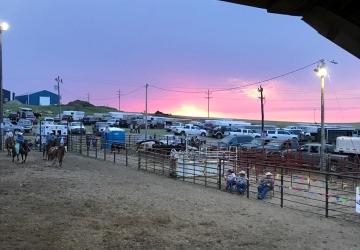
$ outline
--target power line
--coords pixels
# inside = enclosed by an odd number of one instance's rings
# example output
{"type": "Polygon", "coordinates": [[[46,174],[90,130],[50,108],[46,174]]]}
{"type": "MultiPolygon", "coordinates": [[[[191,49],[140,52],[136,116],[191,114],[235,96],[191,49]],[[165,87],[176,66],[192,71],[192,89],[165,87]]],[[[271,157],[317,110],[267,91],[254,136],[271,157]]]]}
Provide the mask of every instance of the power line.
{"type": "Polygon", "coordinates": [[[290,71],[273,77],[255,82],[251,83],[236,87],[226,88],[217,90],[213,90],[213,92],[217,92],[228,91],[239,89],[255,85],[260,85],[264,83],[290,75],[303,70],[319,63],[322,60],[317,60],[317,61],[299,68],[295,69],[290,71]]]}
{"type": "MultiPolygon", "coordinates": [[[[316,61],[312,63],[281,74],[262,80],[238,86],[226,88],[216,89],[211,90],[211,92],[224,92],[228,91],[237,90],[245,88],[256,85],[257,86],[275,80],[295,73],[306,69],[315,65],[319,63],[322,59],[316,61]]],[[[204,93],[204,91],[190,91],[173,89],[165,88],[154,85],[149,86],[151,87],[160,90],[169,92],[184,93],[193,94],[197,94],[204,93]]]]}
{"type": "Polygon", "coordinates": [[[169,92],[184,93],[191,94],[195,94],[204,93],[204,91],[187,91],[181,90],[169,89],[161,87],[154,85],[150,85],[150,87],[160,90],[169,92]]]}

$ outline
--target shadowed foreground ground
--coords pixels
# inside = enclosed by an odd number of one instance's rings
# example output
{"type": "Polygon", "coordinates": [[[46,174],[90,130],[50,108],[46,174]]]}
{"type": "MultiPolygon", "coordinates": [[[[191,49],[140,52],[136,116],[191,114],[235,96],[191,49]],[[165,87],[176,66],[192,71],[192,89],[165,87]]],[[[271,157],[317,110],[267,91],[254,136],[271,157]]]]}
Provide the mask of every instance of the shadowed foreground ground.
{"type": "Polygon", "coordinates": [[[275,206],[254,200],[250,200],[215,190],[170,179],[165,177],[141,172],[133,169],[68,154],[61,169],[48,166],[47,162],[42,161],[39,154],[32,152],[27,164],[12,164],[5,154],[0,154],[0,249],[226,249],[360,249],[359,231],[360,225],[322,217],[275,206]]]}

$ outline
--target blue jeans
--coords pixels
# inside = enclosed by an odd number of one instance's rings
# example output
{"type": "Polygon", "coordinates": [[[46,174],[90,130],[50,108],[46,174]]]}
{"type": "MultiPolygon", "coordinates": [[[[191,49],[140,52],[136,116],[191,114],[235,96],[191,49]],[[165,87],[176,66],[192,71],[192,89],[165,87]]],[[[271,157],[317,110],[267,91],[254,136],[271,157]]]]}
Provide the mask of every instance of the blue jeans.
{"type": "Polygon", "coordinates": [[[234,185],[236,185],[236,182],[233,180],[227,180],[226,189],[226,191],[231,192],[233,188],[234,185]]]}
{"type": "Polygon", "coordinates": [[[262,185],[258,186],[258,199],[263,199],[265,198],[267,193],[272,190],[272,187],[271,187],[267,185],[262,185]]]}
{"type": "Polygon", "coordinates": [[[245,182],[239,182],[236,184],[237,190],[240,194],[246,193],[245,192],[247,189],[247,183],[245,182]]]}

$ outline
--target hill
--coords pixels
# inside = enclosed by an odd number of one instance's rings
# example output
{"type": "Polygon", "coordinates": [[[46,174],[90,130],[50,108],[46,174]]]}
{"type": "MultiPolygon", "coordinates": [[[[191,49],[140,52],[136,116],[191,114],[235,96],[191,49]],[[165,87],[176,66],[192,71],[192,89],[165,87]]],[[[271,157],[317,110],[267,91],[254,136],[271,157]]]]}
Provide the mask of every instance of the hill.
{"type": "MultiPolygon", "coordinates": [[[[87,114],[100,113],[105,113],[113,111],[117,111],[115,108],[102,106],[96,106],[90,103],[84,101],[76,100],[65,105],[61,105],[61,109],[62,111],[66,110],[83,111],[87,114]]],[[[4,105],[4,109],[5,115],[11,112],[15,112],[21,107],[26,107],[30,108],[35,112],[41,113],[43,115],[57,115],[59,111],[59,107],[56,105],[45,106],[25,105],[17,101],[13,101],[9,102],[4,105]]]]}

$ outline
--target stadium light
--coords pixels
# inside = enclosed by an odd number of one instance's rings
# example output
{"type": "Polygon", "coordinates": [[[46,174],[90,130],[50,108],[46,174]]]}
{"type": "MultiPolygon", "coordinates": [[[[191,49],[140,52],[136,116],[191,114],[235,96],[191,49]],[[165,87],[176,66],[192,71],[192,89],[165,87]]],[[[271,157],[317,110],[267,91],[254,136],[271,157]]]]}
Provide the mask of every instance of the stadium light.
{"type": "Polygon", "coordinates": [[[3,31],[7,31],[9,28],[10,27],[8,23],[6,22],[1,22],[0,25],[0,30],[3,31]]]}
{"type": "Polygon", "coordinates": [[[1,22],[0,25],[0,151],[4,150],[3,149],[3,106],[4,100],[3,91],[3,87],[2,64],[2,31],[5,31],[9,29],[9,24],[5,22],[1,22]]]}

